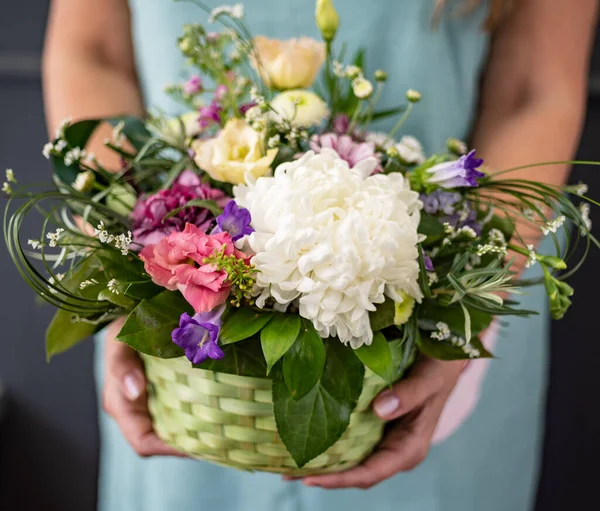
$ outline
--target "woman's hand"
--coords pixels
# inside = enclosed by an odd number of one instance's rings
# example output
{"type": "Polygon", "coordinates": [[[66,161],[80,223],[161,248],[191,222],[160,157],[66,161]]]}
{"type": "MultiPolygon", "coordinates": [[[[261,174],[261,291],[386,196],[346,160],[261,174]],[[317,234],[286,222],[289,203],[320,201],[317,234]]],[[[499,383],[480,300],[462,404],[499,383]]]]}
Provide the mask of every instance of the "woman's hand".
{"type": "Polygon", "coordinates": [[[124,319],[114,321],[108,328],[105,353],[105,369],[103,395],[103,408],[117,423],[126,439],[138,455],[145,457],[157,455],[185,457],[183,454],[169,447],[157,437],[153,428],[147,405],[146,382],[142,363],[136,352],[124,344],[116,340],[116,336],[124,323],[124,319]]]}
{"type": "Polygon", "coordinates": [[[447,362],[423,357],[417,363],[407,378],[399,382],[390,390],[385,390],[378,396],[373,405],[374,410],[378,416],[385,420],[393,421],[388,427],[386,434],[374,453],[359,466],[344,472],[319,476],[304,477],[304,484],[328,489],[351,488],[368,489],[400,472],[412,470],[426,458],[435,429],[445,404],[459,377],[466,363],[462,361],[447,362]]]}

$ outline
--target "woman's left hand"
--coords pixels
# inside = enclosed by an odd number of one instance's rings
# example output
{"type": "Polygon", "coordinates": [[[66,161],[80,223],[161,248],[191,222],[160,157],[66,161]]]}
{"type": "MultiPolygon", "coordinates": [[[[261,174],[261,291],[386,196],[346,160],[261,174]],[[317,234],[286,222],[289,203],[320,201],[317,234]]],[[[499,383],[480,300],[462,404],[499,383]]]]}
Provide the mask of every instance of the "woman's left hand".
{"type": "Polygon", "coordinates": [[[434,432],[445,404],[465,365],[465,361],[443,361],[422,357],[410,372],[409,376],[383,392],[375,399],[373,407],[376,414],[384,420],[393,421],[386,430],[386,434],[374,453],[360,465],[344,472],[317,476],[310,476],[303,479],[304,484],[329,489],[352,488],[368,489],[400,472],[412,470],[426,458],[434,432]]]}

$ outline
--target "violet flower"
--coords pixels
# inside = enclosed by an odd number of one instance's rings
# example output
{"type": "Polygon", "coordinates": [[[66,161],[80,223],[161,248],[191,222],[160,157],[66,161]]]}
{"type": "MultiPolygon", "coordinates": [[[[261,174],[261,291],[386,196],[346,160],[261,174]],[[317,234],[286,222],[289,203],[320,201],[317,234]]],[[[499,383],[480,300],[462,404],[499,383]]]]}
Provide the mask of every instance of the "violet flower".
{"type": "Polygon", "coordinates": [[[251,220],[250,211],[244,208],[239,208],[237,204],[233,199],[226,206],[222,214],[216,218],[217,225],[213,231],[213,233],[226,232],[229,234],[234,242],[245,236],[253,233],[254,229],[250,226],[251,220]]]}
{"type": "MultiPolygon", "coordinates": [[[[373,158],[378,160],[375,149],[375,144],[371,142],[357,142],[349,135],[339,135],[335,133],[327,133],[320,135],[313,135],[309,141],[310,149],[317,153],[321,152],[321,149],[326,148],[334,150],[342,160],[346,161],[351,168],[353,168],[366,159],[373,158]]],[[[375,173],[383,171],[379,163],[373,172],[375,173]]]]}
{"type": "Polygon", "coordinates": [[[245,116],[248,111],[256,106],[256,102],[252,101],[251,102],[243,104],[239,106],[239,113],[243,116],[245,116]]]}
{"type": "Polygon", "coordinates": [[[183,349],[187,358],[194,364],[199,364],[209,358],[215,360],[222,359],[225,355],[218,343],[218,339],[222,322],[222,317],[225,307],[221,306],[210,312],[206,313],[197,313],[192,317],[187,313],[183,313],[180,318],[179,327],[173,330],[172,335],[172,341],[183,349]]]}
{"type": "Polygon", "coordinates": [[[199,116],[198,120],[200,128],[204,129],[212,124],[221,124],[221,116],[222,108],[217,101],[213,100],[208,106],[204,106],[199,109],[199,116]]]}
{"type": "Polygon", "coordinates": [[[449,188],[472,187],[478,186],[478,180],[486,175],[476,169],[482,165],[483,160],[475,157],[475,149],[469,153],[456,160],[438,164],[428,169],[429,177],[427,181],[428,184],[435,184],[443,188],[449,188]]]}
{"type": "Polygon", "coordinates": [[[424,266],[426,271],[431,272],[435,271],[435,269],[431,258],[428,256],[424,254],[423,256],[424,258],[424,266]]]}
{"type": "Polygon", "coordinates": [[[184,83],[183,88],[183,92],[188,95],[194,95],[199,93],[202,89],[202,78],[196,75],[192,75],[187,82],[184,83]]]}
{"type": "Polygon", "coordinates": [[[455,208],[462,198],[458,192],[449,192],[439,189],[428,195],[421,195],[420,199],[423,203],[423,208],[426,213],[433,215],[441,212],[447,215],[453,215],[455,212],[455,208]]]}
{"type": "Polygon", "coordinates": [[[172,211],[185,206],[194,199],[215,201],[221,207],[225,206],[230,200],[221,190],[214,189],[201,181],[199,176],[190,170],[185,170],[171,188],[149,196],[141,196],[135,206],[132,214],[133,224],[133,238],[135,243],[141,246],[155,244],[172,233],[182,231],[187,223],[193,224],[205,232],[215,220],[215,216],[210,210],[200,207],[188,207],[168,218],[164,217],[172,211]]]}

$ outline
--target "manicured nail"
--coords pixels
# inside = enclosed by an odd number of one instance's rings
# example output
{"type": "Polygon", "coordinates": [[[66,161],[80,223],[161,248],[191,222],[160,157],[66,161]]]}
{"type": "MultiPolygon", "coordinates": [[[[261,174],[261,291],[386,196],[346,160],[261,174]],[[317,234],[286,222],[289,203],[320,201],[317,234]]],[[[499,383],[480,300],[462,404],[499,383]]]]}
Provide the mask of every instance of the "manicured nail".
{"type": "Polygon", "coordinates": [[[141,396],[142,390],[136,378],[133,374],[125,375],[124,382],[126,393],[128,398],[133,401],[137,400],[141,396]]]}
{"type": "Polygon", "coordinates": [[[390,391],[386,391],[377,399],[374,405],[374,409],[377,415],[383,419],[391,417],[395,413],[399,406],[399,401],[397,397],[390,391]]]}

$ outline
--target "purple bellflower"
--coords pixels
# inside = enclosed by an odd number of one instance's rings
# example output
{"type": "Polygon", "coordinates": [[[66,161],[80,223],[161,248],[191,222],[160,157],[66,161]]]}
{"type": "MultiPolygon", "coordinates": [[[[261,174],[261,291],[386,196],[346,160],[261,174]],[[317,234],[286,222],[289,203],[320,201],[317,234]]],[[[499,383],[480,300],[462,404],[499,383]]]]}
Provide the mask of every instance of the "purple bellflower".
{"type": "Polygon", "coordinates": [[[238,207],[237,203],[232,199],[225,207],[223,213],[216,218],[217,224],[212,233],[227,232],[231,237],[234,242],[247,235],[251,234],[255,231],[250,225],[251,221],[251,217],[250,213],[247,209],[238,207]]]}
{"type": "Polygon", "coordinates": [[[428,184],[435,184],[441,187],[448,189],[466,187],[474,187],[478,186],[478,180],[486,175],[477,170],[482,164],[483,160],[475,157],[475,149],[469,153],[456,160],[438,164],[428,169],[429,177],[427,181],[428,184]]]}
{"type": "Polygon", "coordinates": [[[197,313],[192,317],[187,313],[183,313],[180,318],[179,328],[173,329],[172,336],[173,342],[184,350],[186,357],[194,364],[199,364],[208,359],[218,360],[223,358],[225,355],[218,343],[218,339],[222,322],[221,317],[225,308],[223,305],[210,312],[206,313],[197,313]]]}

